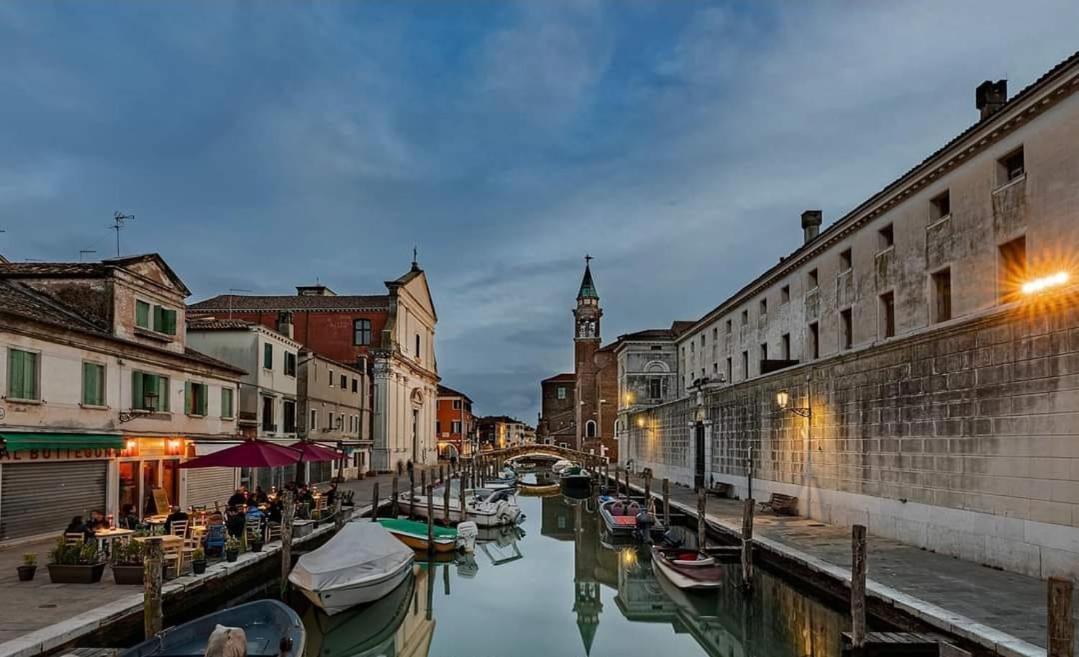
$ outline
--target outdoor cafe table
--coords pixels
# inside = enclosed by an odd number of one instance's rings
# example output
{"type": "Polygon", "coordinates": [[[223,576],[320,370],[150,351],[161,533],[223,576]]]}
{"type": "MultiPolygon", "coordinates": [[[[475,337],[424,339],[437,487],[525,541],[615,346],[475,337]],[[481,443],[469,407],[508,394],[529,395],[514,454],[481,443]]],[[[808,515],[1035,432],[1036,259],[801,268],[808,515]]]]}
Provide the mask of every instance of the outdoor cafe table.
{"type": "Polygon", "coordinates": [[[135,532],[133,530],[117,528],[109,528],[111,529],[96,530],[93,537],[98,541],[99,549],[111,555],[113,542],[117,539],[124,541],[128,540],[135,532]]]}
{"type": "Polygon", "coordinates": [[[184,542],[184,538],[179,536],[168,534],[153,536],[136,537],[131,540],[140,542],[144,542],[150,539],[161,539],[163,548],[182,548],[184,542]]]}

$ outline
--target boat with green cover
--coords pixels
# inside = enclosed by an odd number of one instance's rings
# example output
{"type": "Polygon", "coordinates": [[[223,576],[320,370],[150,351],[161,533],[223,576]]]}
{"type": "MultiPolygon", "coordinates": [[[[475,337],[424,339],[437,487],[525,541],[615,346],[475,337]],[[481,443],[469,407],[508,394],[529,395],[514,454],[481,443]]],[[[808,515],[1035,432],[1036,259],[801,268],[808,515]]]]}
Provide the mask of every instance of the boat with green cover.
{"type": "MultiPolygon", "coordinates": [[[[464,545],[464,540],[457,528],[447,527],[437,525],[433,526],[433,546],[428,543],[428,524],[424,522],[399,518],[381,518],[377,521],[390,533],[405,544],[416,550],[427,550],[432,549],[436,552],[451,552],[464,545]]],[[[462,525],[470,524],[474,527],[474,523],[462,523],[462,525]]]]}

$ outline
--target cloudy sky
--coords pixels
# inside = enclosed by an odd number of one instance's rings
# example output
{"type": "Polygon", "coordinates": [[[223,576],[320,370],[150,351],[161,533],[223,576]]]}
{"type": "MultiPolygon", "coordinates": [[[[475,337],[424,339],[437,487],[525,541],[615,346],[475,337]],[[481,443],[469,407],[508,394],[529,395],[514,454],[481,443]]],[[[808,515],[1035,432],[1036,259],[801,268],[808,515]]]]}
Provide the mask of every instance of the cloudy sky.
{"type": "Polygon", "coordinates": [[[201,299],[234,288],[278,294],[318,278],[341,293],[382,293],[382,282],[405,272],[416,244],[440,313],[437,353],[444,382],[471,393],[482,413],[506,413],[535,421],[540,378],[572,367],[571,311],[586,252],[590,252],[605,312],[604,337],[699,316],[799,244],[801,210],[822,207],[828,224],[976,120],[973,88],[984,79],[1007,77],[1013,94],[1078,48],[1079,2],[1056,2],[763,3],[717,4],[689,1],[238,3],[7,2],[0,6],[0,248],[8,258],[78,260],[83,249],[114,255],[111,215],[119,209],[137,216],[123,235],[124,253],[160,251],[201,299]]]}

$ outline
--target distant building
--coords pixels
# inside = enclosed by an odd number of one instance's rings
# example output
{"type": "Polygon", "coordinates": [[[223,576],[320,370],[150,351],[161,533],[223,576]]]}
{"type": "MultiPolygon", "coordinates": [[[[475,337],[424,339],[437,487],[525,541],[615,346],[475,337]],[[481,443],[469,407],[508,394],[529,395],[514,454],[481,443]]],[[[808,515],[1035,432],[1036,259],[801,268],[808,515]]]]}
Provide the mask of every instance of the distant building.
{"type": "Polygon", "coordinates": [[[386,282],[388,295],[338,295],[324,285],[299,286],[295,295],[262,296],[244,295],[220,295],[190,306],[189,313],[202,317],[245,319],[275,330],[282,313],[291,314],[296,341],[315,352],[370,374],[372,383],[368,405],[371,409],[372,469],[379,471],[389,471],[406,462],[433,463],[437,457],[435,434],[438,378],[434,339],[437,317],[424,271],[413,261],[410,271],[396,280],[386,282]]]}
{"type": "Polygon", "coordinates": [[[472,401],[466,394],[439,384],[438,389],[438,414],[436,422],[436,436],[439,458],[447,459],[471,454],[474,448],[473,443],[475,436],[475,421],[472,411],[472,401]]]}
{"type": "Polygon", "coordinates": [[[328,358],[305,348],[299,354],[298,386],[299,410],[297,429],[301,438],[331,444],[345,454],[342,473],[336,471],[337,463],[329,462],[308,464],[312,471],[310,481],[324,481],[337,474],[347,478],[360,477],[370,469],[372,444],[371,435],[370,408],[367,403],[370,395],[370,377],[365,371],[328,358]]]}
{"type": "Polygon", "coordinates": [[[541,411],[537,426],[537,438],[540,443],[567,447],[576,445],[576,375],[572,373],[562,373],[541,381],[541,411]]]}
{"type": "Polygon", "coordinates": [[[477,428],[481,449],[502,449],[519,446],[528,443],[530,438],[534,442],[535,430],[518,419],[506,416],[486,416],[477,419],[477,428]]]}

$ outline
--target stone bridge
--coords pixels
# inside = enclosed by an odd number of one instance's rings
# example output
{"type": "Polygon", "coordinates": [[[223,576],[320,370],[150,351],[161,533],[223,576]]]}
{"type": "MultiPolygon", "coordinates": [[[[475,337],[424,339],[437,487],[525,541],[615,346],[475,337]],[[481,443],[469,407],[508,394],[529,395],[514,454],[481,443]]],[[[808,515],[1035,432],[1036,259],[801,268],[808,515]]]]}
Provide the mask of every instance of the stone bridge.
{"type": "Polygon", "coordinates": [[[524,444],[499,450],[483,451],[478,454],[478,458],[490,460],[500,463],[525,459],[542,460],[558,460],[563,459],[584,465],[597,466],[603,461],[598,455],[553,445],[539,444],[524,444]]]}

